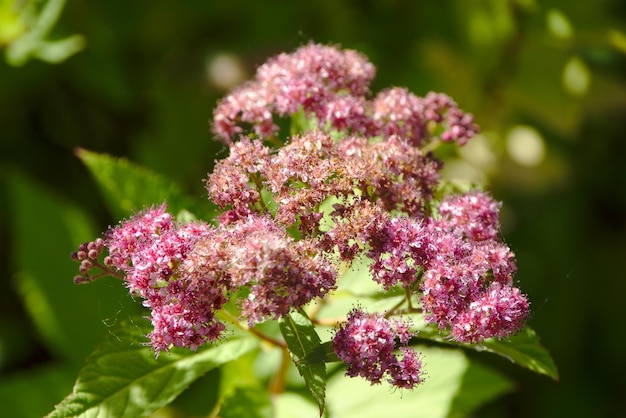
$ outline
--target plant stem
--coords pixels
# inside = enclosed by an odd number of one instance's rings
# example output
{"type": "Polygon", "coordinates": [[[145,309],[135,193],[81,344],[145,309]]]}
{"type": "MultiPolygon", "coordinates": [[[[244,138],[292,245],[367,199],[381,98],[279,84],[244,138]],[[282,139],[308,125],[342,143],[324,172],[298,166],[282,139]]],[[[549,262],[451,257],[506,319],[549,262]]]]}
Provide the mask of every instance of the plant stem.
{"type": "Polygon", "coordinates": [[[291,358],[289,352],[285,347],[281,351],[282,354],[280,366],[276,373],[272,378],[269,384],[269,392],[274,395],[282,393],[284,391],[286,378],[289,367],[291,363],[291,358]]]}
{"type": "Polygon", "coordinates": [[[395,305],[385,313],[384,317],[387,318],[388,318],[394,315],[399,308],[404,304],[407,299],[410,301],[410,299],[407,293],[407,297],[402,299],[395,305]]]}
{"type": "Polygon", "coordinates": [[[286,348],[285,342],[279,340],[269,336],[263,333],[257,329],[246,325],[241,323],[236,317],[226,310],[222,310],[218,312],[219,316],[231,323],[238,328],[242,330],[250,333],[254,335],[260,339],[269,343],[274,346],[284,349],[286,348]]]}

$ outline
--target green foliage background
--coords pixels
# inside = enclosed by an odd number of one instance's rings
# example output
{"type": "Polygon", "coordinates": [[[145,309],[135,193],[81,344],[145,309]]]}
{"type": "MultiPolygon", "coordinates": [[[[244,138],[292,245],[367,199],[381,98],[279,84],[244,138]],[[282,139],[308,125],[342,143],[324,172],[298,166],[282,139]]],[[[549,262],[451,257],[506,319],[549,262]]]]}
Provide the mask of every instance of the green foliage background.
{"type": "MultiPolygon", "coordinates": [[[[202,179],[226,150],[211,138],[207,121],[217,99],[226,93],[208,76],[212,63],[225,54],[236,57],[246,77],[270,55],[294,49],[310,40],[335,43],[364,52],[378,68],[373,91],[392,85],[406,86],[420,96],[431,90],[446,92],[475,117],[483,129],[486,148],[463,152],[449,170],[487,182],[495,197],[504,201],[503,234],[518,257],[520,285],[533,302],[531,324],[555,359],[562,379],[558,383],[513,366],[498,357],[479,356],[478,360],[497,366],[518,384],[512,393],[476,412],[481,417],[617,416],[626,409],[625,356],[623,297],[626,292],[622,257],[626,256],[626,173],[622,164],[626,156],[626,4],[619,0],[587,2],[526,0],[422,1],[402,0],[300,1],[101,1],[68,0],[58,21],[46,36],[53,40],[82,34],[83,49],[57,65],[32,59],[15,66],[0,62],[0,411],[7,416],[39,416],[50,411],[70,390],[83,361],[115,323],[139,311],[120,283],[112,279],[78,287],[71,283],[77,267],[68,259],[70,251],[120,219],[105,209],[105,199],[74,152],[77,147],[128,158],[182,184],[184,194],[204,198],[202,179]],[[516,126],[532,126],[546,148],[543,160],[527,166],[507,147],[516,126]]],[[[10,1],[1,2],[0,23],[10,18],[10,1]]],[[[14,42],[0,30],[0,47],[14,42]]]]}

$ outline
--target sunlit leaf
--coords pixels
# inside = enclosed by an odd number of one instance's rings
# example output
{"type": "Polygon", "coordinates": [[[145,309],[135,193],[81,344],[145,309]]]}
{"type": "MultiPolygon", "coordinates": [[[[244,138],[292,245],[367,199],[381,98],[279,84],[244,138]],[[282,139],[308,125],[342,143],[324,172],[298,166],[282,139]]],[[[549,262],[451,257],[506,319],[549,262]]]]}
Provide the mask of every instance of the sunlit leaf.
{"type": "Polygon", "coordinates": [[[149,205],[157,205],[167,200],[169,210],[176,215],[183,210],[184,217],[188,217],[188,212],[200,217],[212,217],[213,213],[208,203],[203,206],[183,193],[177,185],[164,177],[145,168],[139,166],[123,158],[116,158],[109,155],[91,152],[80,148],[76,154],[85,164],[91,172],[103,193],[110,210],[118,217],[122,218],[149,205]]]}
{"type": "Polygon", "coordinates": [[[372,385],[363,378],[350,378],[341,373],[330,378],[328,383],[327,407],[331,417],[350,418],[409,417],[432,418],[442,418],[447,417],[451,409],[454,398],[456,397],[469,363],[462,351],[432,347],[415,346],[415,350],[422,353],[424,368],[427,374],[423,383],[411,390],[396,390],[390,385],[385,382],[379,385],[372,385]]]}
{"type": "Polygon", "coordinates": [[[302,311],[289,314],[282,317],[279,322],[281,332],[297,368],[304,379],[306,384],[318,405],[321,415],[324,409],[325,399],[326,375],[326,367],[324,362],[310,363],[312,362],[303,361],[311,352],[319,347],[321,342],[315,328],[306,314],[302,311]]]}
{"type": "Polygon", "coordinates": [[[147,327],[139,324],[146,320],[138,319],[134,321],[126,321],[112,330],[107,340],[94,351],[87,360],[87,364],[81,371],[72,393],[58,405],[56,409],[49,415],[50,418],[81,417],[132,417],[145,416],[169,403],[192,382],[208,371],[239,357],[257,346],[257,340],[244,338],[234,338],[216,345],[208,345],[195,353],[189,350],[177,349],[156,358],[153,351],[145,345],[147,327]]]}
{"type": "Polygon", "coordinates": [[[310,418],[315,417],[316,412],[316,405],[303,396],[292,392],[284,392],[274,397],[274,405],[275,413],[274,418],[310,418]]]}

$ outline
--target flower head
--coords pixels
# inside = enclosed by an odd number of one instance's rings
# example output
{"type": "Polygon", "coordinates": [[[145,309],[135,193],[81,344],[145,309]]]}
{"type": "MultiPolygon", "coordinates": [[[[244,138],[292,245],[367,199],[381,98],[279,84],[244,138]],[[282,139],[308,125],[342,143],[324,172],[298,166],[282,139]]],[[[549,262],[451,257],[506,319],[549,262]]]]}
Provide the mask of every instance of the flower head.
{"type": "Polygon", "coordinates": [[[513,284],[513,277],[517,269],[514,255],[508,247],[500,241],[498,211],[500,205],[484,193],[472,192],[445,198],[438,207],[439,218],[430,219],[426,227],[429,231],[429,245],[436,251],[429,251],[425,258],[421,300],[427,322],[437,323],[440,328],[451,328],[453,338],[460,341],[473,342],[492,337],[503,338],[520,329],[528,313],[529,306],[525,297],[513,284]]]}
{"type": "Polygon", "coordinates": [[[351,377],[360,376],[374,384],[379,384],[385,376],[392,385],[403,388],[411,389],[422,381],[421,361],[418,354],[413,350],[405,346],[413,334],[409,332],[407,324],[399,320],[386,319],[382,315],[366,313],[355,309],[348,314],[347,322],[337,332],[333,340],[334,352],[347,364],[346,374],[351,377]],[[402,355],[394,354],[397,339],[402,345],[401,350],[402,355]]]}
{"type": "Polygon", "coordinates": [[[216,281],[196,280],[197,271],[190,272],[185,265],[199,242],[213,236],[214,232],[206,223],[194,222],[183,225],[177,225],[170,214],[166,212],[166,205],[144,211],[110,230],[104,243],[109,251],[109,264],[124,273],[126,283],[132,293],[141,296],[144,300],[144,306],[151,308],[151,321],[154,328],[149,337],[156,352],[167,350],[172,346],[187,347],[195,349],[206,342],[216,340],[225,326],[215,319],[214,314],[226,301],[224,288],[219,288],[216,281]]]}

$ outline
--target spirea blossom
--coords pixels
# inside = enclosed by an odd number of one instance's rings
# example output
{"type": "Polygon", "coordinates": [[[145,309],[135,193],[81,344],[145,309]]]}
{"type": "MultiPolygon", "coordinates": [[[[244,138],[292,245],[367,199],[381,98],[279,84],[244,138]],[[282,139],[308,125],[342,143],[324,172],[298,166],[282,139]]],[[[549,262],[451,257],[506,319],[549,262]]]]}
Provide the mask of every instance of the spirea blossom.
{"type": "Polygon", "coordinates": [[[375,75],[375,67],[362,55],[352,50],[342,50],[337,47],[310,43],[288,54],[284,53],[272,58],[258,68],[254,78],[243,86],[236,89],[218,103],[213,120],[213,130],[218,137],[228,144],[234,142],[241,133],[245,133],[244,126],[249,125],[253,133],[260,138],[271,137],[280,131],[273,118],[289,116],[302,112],[308,117],[317,119],[319,129],[329,128],[349,134],[360,134],[372,137],[398,135],[413,146],[419,146],[436,137],[446,142],[455,142],[462,146],[479,131],[473,120],[473,116],[462,111],[452,99],[444,94],[431,92],[422,98],[401,87],[387,89],[370,98],[369,86],[375,75]]]}
{"type": "Polygon", "coordinates": [[[360,376],[374,384],[379,384],[385,376],[388,382],[397,387],[410,389],[422,382],[421,360],[418,353],[405,346],[413,335],[409,330],[408,325],[400,320],[392,319],[387,319],[378,314],[368,314],[360,310],[355,309],[349,313],[346,323],[338,330],[333,339],[333,347],[336,354],[346,365],[346,374],[351,377],[360,376]],[[402,345],[400,349],[401,355],[395,352],[398,345],[402,345]]]}
{"type": "Polygon", "coordinates": [[[109,251],[107,264],[125,274],[125,281],[130,291],[144,299],[144,306],[151,308],[151,319],[154,330],[148,335],[156,351],[168,350],[170,346],[189,347],[194,349],[208,341],[212,341],[218,338],[224,326],[214,318],[214,314],[225,302],[223,296],[217,300],[212,299],[209,295],[198,291],[198,283],[190,283],[187,276],[180,274],[179,269],[197,242],[210,234],[211,229],[207,224],[194,222],[178,226],[164,204],[138,214],[110,230],[104,242],[109,251]]]}
{"type": "MultiPolygon", "coordinates": [[[[463,112],[449,96],[431,91],[422,97],[400,86],[369,92],[376,68],[365,56],[351,50],[311,43],[289,53],[278,54],[260,66],[254,77],[219,101],[214,112],[212,131],[228,146],[228,156],[217,162],[205,181],[208,197],[220,210],[211,224],[200,221],[180,224],[164,205],[145,209],[109,230],[103,238],[81,245],[70,257],[81,264],[75,283],[85,283],[107,274],[120,278],[149,311],[153,329],[147,337],[157,354],[176,346],[194,349],[221,338],[227,326],[219,318],[229,318],[242,329],[289,315],[292,310],[309,310],[312,301],[322,299],[320,306],[332,302],[331,293],[339,287],[338,282],[356,259],[369,259],[359,278],[374,280],[383,294],[399,287],[407,297],[385,314],[351,310],[331,341],[334,352],[345,363],[347,376],[361,376],[375,385],[385,380],[395,387],[411,389],[423,381],[421,356],[407,344],[415,335],[399,315],[418,314],[453,340],[475,344],[487,338],[506,338],[522,328],[529,313],[529,300],[513,282],[517,267],[514,254],[500,237],[499,202],[479,190],[446,195],[440,172],[444,164],[435,154],[443,141],[462,146],[479,131],[471,114],[463,112]],[[290,133],[280,132],[289,116],[293,119],[290,133]]],[[[264,340],[286,349],[271,335],[264,340]]]]}
{"type": "Polygon", "coordinates": [[[514,256],[508,247],[500,241],[497,229],[499,205],[484,193],[472,192],[468,194],[451,197],[441,202],[438,209],[442,217],[430,221],[427,228],[431,237],[427,239],[433,250],[427,258],[421,286],[423,293],[421,299],[427,321],[437,323],[440,329],[451,327],[453,337],[459,341],[474,342],[494,336],[500,338],[505,337],[518,330],[528,315],[529,304],[526,298],[513,284],[513,276],[517,269],[514,256]],[[497,319],[506,317],[506,322],[497,319]]]}

